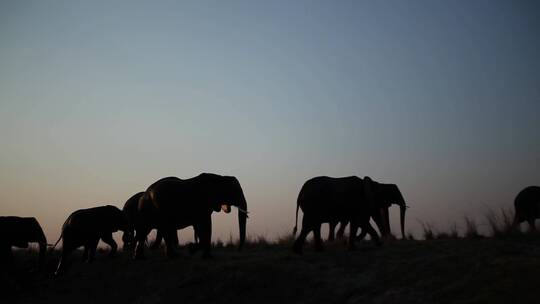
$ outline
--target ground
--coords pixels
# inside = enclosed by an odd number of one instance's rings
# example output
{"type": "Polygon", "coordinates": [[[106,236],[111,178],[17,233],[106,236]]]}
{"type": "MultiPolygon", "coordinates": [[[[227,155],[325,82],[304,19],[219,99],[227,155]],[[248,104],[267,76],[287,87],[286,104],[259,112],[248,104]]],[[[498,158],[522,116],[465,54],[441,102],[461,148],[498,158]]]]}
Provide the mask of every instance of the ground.
{"type": "Polygon", "coordinates": [[[1,276],[2,289],[10,303],[244,303],[508,303],[538,303],[540,296],[540,237],[536,235],[520,235],[509,238],[495,238],[389,241],[377,248],[371,242],[362,242],[356,251],[347,251],[343,243],[326,244],[324,252],[315,252],[312,245],[306,244],[304,255],[300,256],[291,252],[289,244],[252,244],[240,252],[231,247],[215,248],[211,259],[203,259],[198,255],[190,256],[184,248],[177,259],[166,259],[162,251],[150,252],[146,261],[132,261],[128,254],[120,252],[116,258],[109,258],[101,251],[93,264],[80,263],[81,251],[73,254],[71,267],[65,275],[59,278],[52,277],[58,256],[57,252],[50,253],[44,271],[33,271],[35,254],[24,251],[17,252],[14,261],[1,276]]]}

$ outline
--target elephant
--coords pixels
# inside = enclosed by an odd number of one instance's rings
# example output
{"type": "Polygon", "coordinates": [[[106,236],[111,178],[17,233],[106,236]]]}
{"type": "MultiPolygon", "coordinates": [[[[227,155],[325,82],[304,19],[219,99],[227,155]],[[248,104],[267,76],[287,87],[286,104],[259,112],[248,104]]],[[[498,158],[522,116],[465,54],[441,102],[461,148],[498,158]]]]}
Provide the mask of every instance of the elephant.
{"type": "Polygon", "coordinates": [[[315,248],[319,251],[323,249],[320,231],[322,223],[335,223],[343,221],[350,222],[350,234],[348,244],[350,250],[355,249],[355,238],[358,227],[370,234],[374,242],[380,246],[379,236],[369,222],[370,217],[374,211],[379,209],[383,206],[376,206],[372,188],[375,184],[369,177],[361,178],[354,176],[336,178],[325,176],[319,176],[306,181],[302,187],[298,196],[296,212],[296,223],[293,234],[296,234],[298,223],[298,208],[302,209],[304,215],[302,221],[302,228],[300,234],[294,243],[293,248],[294,252],[301,254],[303,245],[308,234],[313,231],[315,239],[315,248]]]}
{"type": "Polygon", "coordinates": [[[535,220],[540,218],[540,186],[529,186],[520,191],[516,197],[514,201],[515,212],[514,227],[525,221],[529,222],[530,230],[535,231],[535,220]]]}
{"type": "Polygon", "coordinates": [[[126,232],[129,228],[128,220],[125,215],[119,208],[110,205],[102,206],[85,209],[81,209],[74,212],[68,217],[63,225],[61,235],[57,242],[54,244],[54,248],[62,238],[63,245],[61,257],[55,275],[61,275],[67,268],[67,259],[71,252],[80,246],[84,246],[83,260],[91,263],[94,259],[96,250],[100,239],[111,247],[110,256],[114,256],[117,250],[117,245],[111,234],[119,230],[126,232]]]}
{"type": "MultiPolygon", "coordinates": [[[[123,250],[130,250],[134,249],[136,240],[135,239],[135,223],[137,216],[137,212],[140,198],[144,195],[145,191],[139,192],[130,197],[126,202],[122,210],[126,214],[129,224],[129,229],[123,234],[122,239],[124,245],[123,250]]],[[[163,236],[161,231],[157,230],[156,238],[150,246],[151,249],[157,249],[162,242],[163,236]]],[[[195,243],[197,243],[197,238],[195,233],[195,243]]],[[[176,242],[178,245],[178,239],[176,236],[176,242]]]]}
{"type": "Polygon", "coordinates": [[[166,245],[166,253],[168,257],[175,257],[175,237],[177,229],[182,229],[192,225],[199,240],[199,244],[195,247],[203,249],[203,257],[210,257],[212,227],[211,216],[212,212],[218,212],[222,210],[226,213],[231,212],[231,206],[236,206],[238,210],[238,219],[240,236],[239,249],[244,246],[246,234],[247,210],[247,203],[241,186],[237,178],[233,176],[225,176],[209,173],[203,173],[195,177],[187,179],[180,179],[176,177],[167,177],[159,180],[149,186],[144,195],[140,199],[136,224],[136,237],[137,241],[134,258],[143,259],[144,241],[151,228],[156,228],[163,233],[166,245]]]}
{"type": "Polygon", "coordinates": [[[13,246],[21,248],[28,248],[30,242],[36,242],[39,246],[39,252],[38,267],[42,268],[44,264],[47,245],[47,241],[42,229],[36,218],[32,217],[0,216],[0,260],[9,262],[13,258],[12,247],[13,246]]]}
{"type": "Polygon", "coordinates": [[[134,223],[137,215],[137,211],[139,202],[139,199],[143,196],[145,192],[138,192],[129,198],[125,203],[122,210],[124,213],[128,222],[128,229],[124,232],[122,237],[123,247],[124,250],[130,250],[134,248],[135,238],[135,228],[134,230],[135,223],[134,223]]]}
{"type": "MultiPolygon", "coordinates": [[[[402,239],[405,239],[404,225],[405,219],[405,212],[408,207],[406,204],[401,192],[396,184],[392,184],[376,183],[375,181],[372,188],[374,193],[374,197],[380,207],[378,211],[370,215],[376,224],[383,238],[391,237],[391,229],[389,223],[389,207],[393,204],[400,206],[400,226],[402,239]]],[[[343,236],[345,228],[348,223],[343,220],[337,233],[338,238],[343,236]]],[[[337,223],[330,223],[329,236],[329,240],[334,240],[334,229],[337,223]]],[[[358,237],[358,239],[362,239],[366,236],[366,232],[364,230],[358,237]]]]}
{"type": "MultiPolygon", "coordinates": [[[[141,192],[138,192],[128,199],[124,205],[122,210],[125,214],[128,220],[129,226],[129,230],[125,231],[122,237],[122,240],[124,244],[124,250],[129,250],[134,249],[135,243],[135,224],[139,202],[140,198],[144,195],[145,191],[141,192]]],[[[156,239],[150,247],[155,248],[159,247],[162,240],[162,234],[158,229],[156,239]]]]}

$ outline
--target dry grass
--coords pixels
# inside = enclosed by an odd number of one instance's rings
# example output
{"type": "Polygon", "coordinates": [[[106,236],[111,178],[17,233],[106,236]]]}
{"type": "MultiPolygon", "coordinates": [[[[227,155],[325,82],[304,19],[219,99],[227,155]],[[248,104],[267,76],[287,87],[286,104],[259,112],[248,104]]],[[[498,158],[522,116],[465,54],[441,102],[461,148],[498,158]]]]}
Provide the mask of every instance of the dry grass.
{"type": "Polygon", "coordinates": [[[424,222],[419,220],[422,230],[422,233],[424,240],[433,240],[437,238],[437,233],[433,223],[428,222],[424,222]]]}
{"type": "Polygon", "coordinates": [[[16,253],[14,267],[0,274],[0,285],[7,290],[3,294],[6,303],[170,303],[186,302],[193,303],[387,303],[533,303],[537,298],[536,289],[537,277],[540,272],[540,237],[532,234],[522,234],[518,237],[470,239],[438,239],[434,241],[391,241],[378,248],[369,242],[360,242],[358,251],[349,251],[340,243],[325,243],[325,252],[317,252],[307,244],[303,256],[292,254],[289,246],[290,238],[270,242],[261,237],[250,238],[250,246],[239,252],[232,243],[221,242],[223,247],[213,248],[213,259],[204,259],[198,254],[190,257],[185,248],[181,248],[180,257],[173,259],[166,258],[162,251],[148,251],[148,259],[144,261],[131,261],[129,254],[121,252],[114,260],[99,253],[93,265],[78,262],[81,252],[73,254],[71,267],[64,277],[53,279],[51,275],[58,260],[58,251],[53,252],[49,257],[44,272],[33,272],[32,268],[35,257],[22,250],[16,253]]]}
{"type": "Polygon", "coordinates": [[[489,226],[491,231],[491,235],[498,238],[505,237],[510,237],[520,233],[519,229],[513,225],[514,217],[513,211],[505,208],[500,208],[498,213],[490,209],[486,212],[485,217],[489,226]]]}
{"type": "Polygon", "coordinates": [[[34,251],[19,250],[15,254],[15,261],[0,272],[0,288],[6,303],[95,303],[102,302],[125,303],[176,303],[182,301],[192,303],[277,303],[438,303],[532,303],[537,301],[536,288],[540,271],[540,233],[522,233],[511,226],[513,215],[508,210],[488,211],[485,216],[490,234],[481,237],[476,220],[465,216],[461,222],[451,224],[447,229],[442,231],[432,223],[421,222],[424,240],[414,240],[414,236],[409,232],[406,240],[384,241],[380,248],[369,242],[359,242],[358,250],[349,252],[343,242],[325,242],[325,252],[316,252],[308,241],[303,256],[292,254],[291,246],[294,239],[290,234],[271,240],[259,235],[249,237],[243,251],[237,251],[237,241],[230,236],[228,241],[215,240],[212,259],[204,259],[198,254],[191,256],[185,246],[181,246],[179,259],[167,259],[161,250],[147,252],[149,258],[144,261],[132,261],[129,253],[120,251],[115,259],[106,258],[106,252],[99,252],[93,264],[80,264],[81,251],[72,255],[70,271],[63,277],[53,280],[52,275],[59,257],[59,251],[51,251],[43,272],[34,271],[37,257],[34,251]]]}
{"type": "Polygon", "coordinates": [[[468,216],[464,216],[463,220],[465,226],[464,237],[470,239],[477,239],[482,237],[478,231],[478,227],[475,220],[472,218],[468,216]]]}

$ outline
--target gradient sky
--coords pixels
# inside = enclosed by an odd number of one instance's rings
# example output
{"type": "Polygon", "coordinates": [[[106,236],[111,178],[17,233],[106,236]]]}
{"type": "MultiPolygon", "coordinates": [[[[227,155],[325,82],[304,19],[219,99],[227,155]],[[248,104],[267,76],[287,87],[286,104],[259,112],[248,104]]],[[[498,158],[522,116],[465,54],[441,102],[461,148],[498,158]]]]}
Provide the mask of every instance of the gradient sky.
{"type": "MultiPolygon", "coordinates": [[[[526,186],[540,182],[540,5],[535,1],[423,1],[0,1],[0,215],[37,216],[51,242],[56,240],[64,220],[73,210],[111,203],[120,207],[131,196],[159,178],[172,175],[187,179],[204,171],[237,176],[241,182],[251,211],[248,234],[277,236],[292,232],[297,193],[305,180],[318,175],[342,176],[357,175],[398,184],[410,206],[407,229],[419,234],[418,220],[431,222],[444,230],[467,213],[481,222],[487,208],[511,207],[516,193],[526,186]]],[[[214,214],[214,238],[237,237],[237,216],[214,214]]],[[[394,232],[398,225],[396,206],[392,211],[394,232]]]]}

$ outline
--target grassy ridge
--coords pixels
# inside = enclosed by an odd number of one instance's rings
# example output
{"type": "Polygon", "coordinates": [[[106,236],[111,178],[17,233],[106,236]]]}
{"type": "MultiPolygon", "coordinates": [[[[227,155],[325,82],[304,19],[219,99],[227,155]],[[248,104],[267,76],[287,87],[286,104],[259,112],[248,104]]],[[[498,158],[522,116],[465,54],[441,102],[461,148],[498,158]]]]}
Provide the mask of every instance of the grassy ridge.
{"type": "Polygon", "coordinates": [[[291,254],[289,240],[283,240],[279,243],[270,243],[261,238],[240,253],[227,245],[217,246],[213,252],[214,258],[206,260],[197,255],[189,256],[184,248],[179,258],[172,260],[165,258],[162,252],[150,252],[147,261],[132,261],[126,253],[121,253],[114,259],[107,258],[104,253],[100,253],[93,264],[80,264],[80,253],[72,256],[73,264],[66,275],[55,280],[51,277],[57,258],[55,252],[50,257],[43,273],[30,272],[35,256],[31,256],[25,251],[18,252],[15,263],[11,270],[2,274],[2,285],[10,302],[33,303],[67,302],[82,303],[110,302],[121,303],[162,303],[175,302],[200,303],[213,302],[222,303],[241,302],[274,303],[278,302],[297,303],[397,303],[477,303],[534,302],[540,280],[540,237],[535,234],[515,234],[510,237],[458,239],[388,241],[379,248],[368,242],[362,242],[357,251],[349,252],[342,243],[326,244],[325,252],[316,252],[307,244],[304,256],[291,254]]]}

